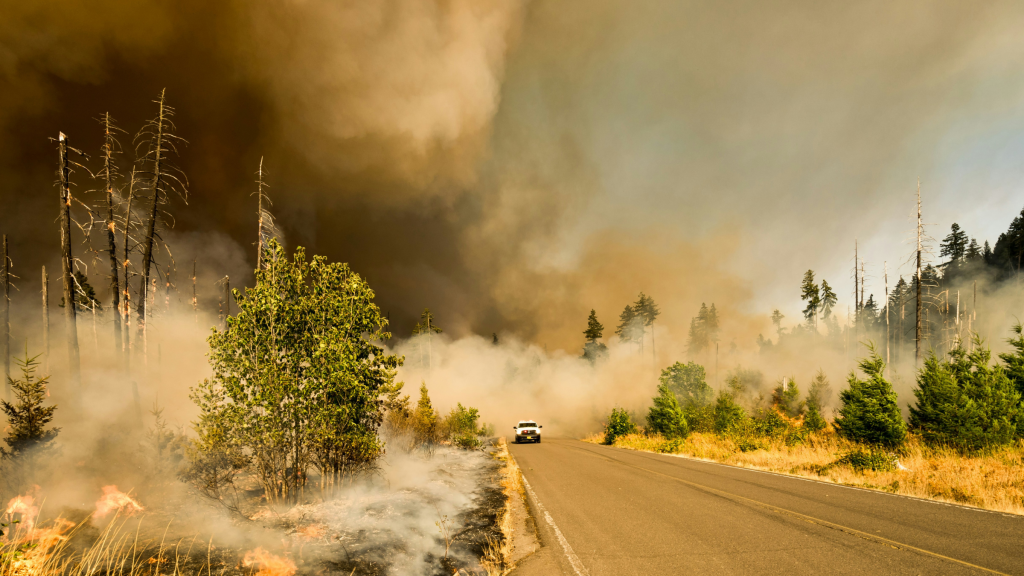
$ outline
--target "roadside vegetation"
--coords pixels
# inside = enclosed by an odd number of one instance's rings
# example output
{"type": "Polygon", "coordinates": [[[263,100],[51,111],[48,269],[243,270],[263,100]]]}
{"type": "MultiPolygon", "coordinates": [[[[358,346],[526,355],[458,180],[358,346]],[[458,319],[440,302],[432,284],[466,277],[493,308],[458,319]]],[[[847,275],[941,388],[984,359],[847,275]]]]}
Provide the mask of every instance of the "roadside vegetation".
{"type": "Polygon", "coordinates": [[[1019,391],[1023,383],[1019,367],[1024,365],[1024,330],[1018,325],[1009,341],[1014,351],[1000,355],[1001,362],[993,362],[988,348],[976,337],[969,348],[957,346],[943,359],[932,353],[919,371],[908,422],[902,416],[895,391],[885,376],[886,363],[873,347],[848,378],[848,387],[839,394],[840,407],[831,420],[823,415],[833,389],[820,371],[804,397],[793,379],[782,379],[769,396],[753,393],[750,383],[759,379],[759,374],[737,369],[729,378],[727,388],[714,397],[700,365],[676,363],[662,371],[660,385],[641,427],[627,411],[616,407],[608,418],[603,434],[595,434],[586,440],[631,449],[674,454],[902,494],[1024,514],[1024,478],[1019,474],[1024,461],[1024,409],[1019,391]]]}

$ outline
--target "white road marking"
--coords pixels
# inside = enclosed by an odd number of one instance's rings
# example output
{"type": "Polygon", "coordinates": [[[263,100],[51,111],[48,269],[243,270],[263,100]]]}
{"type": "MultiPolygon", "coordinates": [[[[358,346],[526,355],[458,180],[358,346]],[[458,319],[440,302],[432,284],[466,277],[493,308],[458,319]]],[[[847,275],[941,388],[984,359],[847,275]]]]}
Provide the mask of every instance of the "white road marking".
{"type": "Polygon", "coordinates": [[[536,505],[539,511],[543,512],[544,518],[554,531],[559,542],[562,547],[569,562],[578,576],[590,576],[588,571],[573,550],[571,546],[555,523],[552,517],[541,503],[527,480],[523,476],[523,482],[530,496],[536,505]]]}

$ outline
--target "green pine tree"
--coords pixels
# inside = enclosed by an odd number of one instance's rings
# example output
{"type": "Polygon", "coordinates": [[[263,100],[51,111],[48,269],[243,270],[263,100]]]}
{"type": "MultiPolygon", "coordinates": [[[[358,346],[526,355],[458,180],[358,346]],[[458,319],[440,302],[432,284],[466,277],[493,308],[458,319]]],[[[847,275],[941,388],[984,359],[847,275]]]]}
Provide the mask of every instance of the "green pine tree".
{"type": "Polygon", "coordinates": [[[17,459],[29,454],[38,455],[51,447],[60,429],[47,427],[54,417],[57,406],[45,406],[49,376],[36,377],[39,356],[29,357],[26,352],[26,357],[15,360],[22,373],[20,379],[9,378],[8,383],[13,392],[16,402],[12,403],[5,401],[0,402],[0,406],[7,417],[8,422],[4,441],[7,445],[6,449],[0,445],[0,459],[17,459]]]}
{"type": "Polygon", "coordinates": [[[583,358],[593,362],[607,354],[607,346],[598,340],[602,338],[604,328],[597,318],[596,311],[592,309],[588,318],[588,325],[584,333],[586,340],[584,347],[583,358]]]}
{"type": "Polygon", "coordinates": [[[951,232],[943,240],[940,245],[940,257],[949,257],[947,264],[957,264],[961,262],[965,259],[969,245],[969,240],[967,235],[956,222],[951,225],[951,232]]]}
{"type": "Polygon", "coordinates": [[[821,298],[819,286],[814,283],[814,274],[813,270],[808,270],[805,274],[801,286],[801,299],[807,303],[803,313],[809,327],[816,329],[816,324],[817,314],[821,304],[821,298]]]}
{"type": "Polygon", "coordinates": [[[895,449],[900,448],[906,440],[906,427],[899,408],[897,396],[891,385],[884,377],[885,363],[873,346],[869,345],[869,357],[860,360],[859,367],[868,379],[863,380],[858,378],[855,372],[851,372],[848,380],[849,388],[840,393],[842,405],[834,424],[839,435],[850,440],[884,448],[895,449]]]}
{"type": "Polygon", "coordinates": [[[653,398],[654,405],[650,408],[647,418],[648,426],[651,431],[659,433],[666,438],[684,438],[689,434],[689,430],[686,419],[675,395],[665,384],[659,384],[658,389],[659,395],[653,398]]]}
{"type": "Polygon", "coordinates": [[[918,376],[918,387],[913,391],[918,402],[910,408],[910,427],[919,432],[928,444],[949,446],[965,452],[975,452],[986,448],[1012,443],[1017,435],[1017,426],[1021,418],[1021,397],[1002,366],[989,366],[991,354],[976,337],[974,351],[968,352],[962,347],[951,350],[949,361],[941,361],[933,352],[928,356],[918,376]]]}
{"type": "Polygon", "coordinates": [[[837,296],[828,283],[823,278],[821,282],[820,303],[822,313],[825,320],[830,320],[832,311],[837,302],[837,296]]]}
{"type": "Polygon", "coordinates": [[[804,412],[804,403],[800,399],[800,392],[793,378],[784,378],[776,387],[773,391],[772,398],[772,406],[791,417],[798,417],[804,412]]]}

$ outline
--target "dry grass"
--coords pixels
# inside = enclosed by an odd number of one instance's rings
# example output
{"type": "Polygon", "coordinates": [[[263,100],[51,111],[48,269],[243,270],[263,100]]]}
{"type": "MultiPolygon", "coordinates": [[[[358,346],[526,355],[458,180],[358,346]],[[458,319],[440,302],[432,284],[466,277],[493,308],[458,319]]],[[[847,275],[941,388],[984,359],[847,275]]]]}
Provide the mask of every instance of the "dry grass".
{"type": "Polygon", "coordinates": [[[513,520],[512,503],[514,495],[518,493],[521,497],[525,498],[525,492],[519,467],[509,453],[506,440],[503,436],[498,442],[498,449],[493,456],[504,462],[501,471],[500,483],[505,497],[504,507],[499,511],[497,521],[502,533],[500,541],[488,537],[488,544],[481,564],[487,572],[488,576],[502,576],[509,573],[513,567],[513,520]]]}
{"type": "MultiPolygon", "coordinates": [[[[858,445],[844,440],[831,433],[814,434],[806,441],[794,446],[787,446],[779,440],[760,439],[760,449],[741,451],[734,439],[709,433],[693,433],[684,441],[671,444],[661,436],[629,435],[616,440],[615,447],[654,452],[670,452],[684,456],[744,467],[800,476],[847,485],[1019,514],[1024,514],[1024,475],[1020,472],[1024,461],[1024,442],[982,455],[966,456],[950,450],[929,448],[913,435],[898,462],[904,469],[889,471],[856,470],[849,465],[835,464],[842,455],[858,449],[858,445]]],[[[604,435],[596,434],[583,440],[601,444],[604,435]]]]}
{"type": "Polygon", "coordinates": [[[100,531],[98,538],[80,552],[71,544],[77,533],[88,530],[89,518],[78,524],[59,518],[45,526],[23,530],[17,527],[0,542],[0,576],[87,576],[101,573],[112,576],[147,576],[153,574],[176,576],[206,572],[211,573],[209,560],[197,561],[195,557],[201,555],[199,550],[193,555],[194,540],[180,540],[172,544],[140,540],[136,523],[116,518],[100,531]]]}

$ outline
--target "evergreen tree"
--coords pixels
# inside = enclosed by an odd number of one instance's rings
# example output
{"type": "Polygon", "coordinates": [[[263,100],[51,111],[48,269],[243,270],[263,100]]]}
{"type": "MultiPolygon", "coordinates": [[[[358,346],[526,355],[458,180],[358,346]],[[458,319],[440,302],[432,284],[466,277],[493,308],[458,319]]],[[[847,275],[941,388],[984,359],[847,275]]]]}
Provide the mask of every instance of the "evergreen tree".
{"type": "Polygon", "coordinates": [[[928,444],[950,446],[965,452],[973,452],[990,447],[1012,443],[1017,435],[1017,426],[1021,417],[1021,397],[1001,366],[989,366],[990,352],[976,337],[974,350],[970,352],[961,347],[951,350],[949,361],[941,361],[931,352],[918,376],[918,386],[914,391],[917,402],[910,410],[910,422],[912,429],[917,430],[928,444]]]}
{"type": "Polygon", "coordinates": [[[820,369],[811,383],[806,400],[806,404],[808,408],[815,407],[819,412],[823,412],[830,401],[833,392],[828,379],[823,370],[824,369],[820,369]]]}
{"type": "Polygon", "coordinates": [[[714,396],[714,392],[706,382],[706,376],[704,367],[691,361],[686,364],[678,362],[662,370],[659,381],[676,395],[680,399],[681,405],[688,408],[694,406],[700,407],[705,406],[711,402],[714,396]]]}
{"type": "Polygon", "coordinates": [[[987,264],[993,264],[993,251],[987,239],[984,244],[982,255],[983,260],[987,264]]]}
{"type": "Polygon", "coordinates": [[[827,426],[827,422],[821,413],[820,409],[815,406],[808,405],[804,419],[803,426],[810,431],[815,432],[825,429],[827,426]]]}
{"type": "Polygon", "coordinates": [[[967,234],[963,232],[957,223],[953,223],[951,227],[951,232],[943,240],[940,245],[940,257],[949,257],[947,264],[957,264],[963,261],[967,253],[969,242],[967,234]]]}
{"type": "Polygon", "coordinates": [[[814,283],[814,274],[813,270],[808,270],[805,274],[801,286],[801,299],[807,303],[803,313],[809,327],[816,328],[816,321],[817,313],[821,305],[821,299],[819,286],[814,283]]]}
{"type": "Polygon", "coordinates": [[[412,333],[414,335],[424,334],[443,333],[443,331],[440,327],[436,325],[435,318],[432,312],[427,308],[425,308],[421,315],[420,319],[414,326],[412,333]]]}
{"type": "Polygon", "coordinates": [[[860,380],[852,370],[848,380],[850,387],[839,394],[842,404],[839,415],[834,421],[834,425],[839,435],[850,440],[890,449],[900,448],[906,440],[906,425],[903,420],[897,401],[897,396],[891,385],[884,377],[885,363],[873,346],[869,346],[870,356],[861,360],[858,365],[868,379],[860,380]]]}
{"type": "Polygon", "coordinates": [[[607,346],[597,341],[603,336],[603,326],[598,320],[596,316],[596,311],[592,309],[588,318],[588,325],[584,333],[587,340],[584,346],[583,358],[587,359],[592,362],[607,354],[607,346]]]}
{"type": "Polygon", "coordinates": [[[626,305],[620,316],[620,323],[616,329],[615,334],[619,336],[621,342],[639,342],[643,334],[643,322],[634,305],[626,305]]]}
{"type": "Polygon", "coordinates": [[[772,406],[791,417],[798,417],[804,412],[804,403],[800,399],[800,392],[793,378],[784,378],[776,387],[773,391],[772,398],[772,406]]]}
{"type": "Polygon", "coordinates": [[[688,354],[692,359],[708,348],[712,342],[710,330],[709,326],[710,322],[714,322],[717,328],[717,311],[713,320],[711,317],[711,312],[703,302],[697,316],[698,317],[692,318],[688,334],[688,339],[687,346],[688,354]]]}
{"type": "Polygon", "coordinates": [[[40,378],[35,375],[38,365],[38,356],[30,357],[26,354],[22,359],[15,359],[22,373],[20,379],[8,378],[8,384],[13,392],[16,402],[0,401],[0,406],[7,417],[8,423],[4,440],[8,448],[0,447],[0,458],[9,459],[38,454],[50,448],[60,429],[46,427],[52,421],[57,407],[44,405],[48,395],[47,389],[49,376],[40,378]]]}
{"type": "Polygon", "coordinates": [[[966,260],[971,262],[978,261],[982,258],[982,252],[981,248],[977,242],[976,239],[972,238],[966,250],[965,256],[966,260]]]}
{"type": "Polygon", "coordinates": [[[1018,274],[1024,259],[1024,209],[1019,216],[1014,218],[1006,232],[1000,235],[991,251],[991,257],[986,260],[1001,271],[1004,277],[1018,274]]]}
{"type": "Polygon", "coordinates": [[[675,394],[664,384],[659,384],[658,389],[659,395],[653,399],[654,405],[650,408],[647,418],[649,430],[656,432],[669,439],[686,437],[690,431],[682,409],[679,404],[675,394]]]}
{"type": "Polygon", "coordinates": [[[420,396],[413,414],[413,425],[418,443],[425,444],[437,441],[437,429],[439,413],[433,408],[429,393],[425,383],[421,383],[420,396]]]}
{"type": "Polygon", "coordinates": [[[720,323],[716,307],[713,302],[708,310],[705,322],[708,341],[708,345],[718,342],[718,334],[720,323]]]}
{"type": "MultiPolygon", "coordinates": [[[[1008,338],[1007,341],[1014,351],[1000,354],[999,357],[1005,364],[1005,372],[1019,394],[1024,398],[1024,327],[1020,322],[1013,326],[1012,331],[1015,336],[1008,338]]],[[[1017,432],[1024,433],[1024,427],[1017,432]]]]}
{"type": "Polygon", "coordinates": [[[777,307],[773,312],[771,318],[772,322],[775,327],[776,331],[778,337],[781,338],[782,332],[781,322],[785,317],[780,311],[777,307]]]}
{"type": "Polygon", "coordinates": [[[821,289],[820,304],[824,319],[828,321],[831,317],[832,311],[837,302],[837,295],[824,279],[821,280],[821,289]]]}
{"type": "MultiPolygon", "coordinates": [[[[74,284],[73,288],[77,296],[74,299],[76,312],[91,312],[94,305],[97,312],[102,311],[102,306],[97,298],[95,289],[88,283],[88,277],[78,270],[73,273],[74,284]]],[[[63,308],[66,304],[62,296],[58,306],[63,308]]]]}

